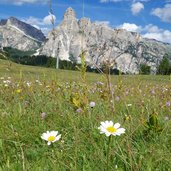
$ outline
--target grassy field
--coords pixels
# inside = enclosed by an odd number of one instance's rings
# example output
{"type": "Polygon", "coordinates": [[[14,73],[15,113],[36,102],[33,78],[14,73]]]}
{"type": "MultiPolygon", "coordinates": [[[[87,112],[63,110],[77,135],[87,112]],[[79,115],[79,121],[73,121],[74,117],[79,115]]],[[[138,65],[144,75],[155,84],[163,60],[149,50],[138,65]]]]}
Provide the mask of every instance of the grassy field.
{"type": "Polygon", "coordinates": [[[129,75],[111,76],[111,92],[108,91],[105,75],[99,74],[87,73],[86,80],[82,80],[80,72],[76,71],[57,70],[53,69],[18,65],[4,60],[0,60],[0,113],[1,117],[0,128],[0,171],[18,171],[22,170],[35,171],[102,171],[106,170],[115,171],[171,171],[171,83],[170,76],[143,76],[129,75]],[[109,138],[105,134],[101,134],[98,128],[101,122],[106,120],[120,123],[122,128],[125,128],[125,133],[120,136],[111,136],[111,141],[109,146],[109,138]],[[49,146],[41,137],[44,132],[53,130],[57,131],[61,134],[61,138],[49,146]],[[90,102],[95,102],[95,107],[90,107],[90,102]],[[107,167],[107,159],[109,155],[109,162],[107,167]]]}

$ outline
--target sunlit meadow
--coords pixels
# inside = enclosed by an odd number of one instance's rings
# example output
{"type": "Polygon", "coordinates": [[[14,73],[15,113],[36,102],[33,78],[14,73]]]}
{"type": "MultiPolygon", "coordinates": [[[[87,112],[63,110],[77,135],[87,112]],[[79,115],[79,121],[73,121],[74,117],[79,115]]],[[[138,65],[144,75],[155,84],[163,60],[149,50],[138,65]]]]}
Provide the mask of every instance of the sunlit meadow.
{"type": "Polygon", "coordinates": [[[106,78],[103,74],[99,74],[87,73],[84,81],[79,71],[69,71],[44,68],[23,66],[15,64],[10,64],[4,60],[0,60],[0,113],[1,117],[0,128],[0,170],[5,171],[23,170],[44,171],[48,170],[59,171],[102,171],[106,170],[119,171],[171,171],[171,83],[170,76],[131,76],[125,75],[115,76],[111,75],[111,94],[109,94],[106,78]],[[99,127],[105,121],[110,121],[121,124],[122,132],[119,133],[120,136],[115,136],[114,132],[118,129],[119,124],[111,125],[105,129],[100,127],[101,133],[99,127]]]}

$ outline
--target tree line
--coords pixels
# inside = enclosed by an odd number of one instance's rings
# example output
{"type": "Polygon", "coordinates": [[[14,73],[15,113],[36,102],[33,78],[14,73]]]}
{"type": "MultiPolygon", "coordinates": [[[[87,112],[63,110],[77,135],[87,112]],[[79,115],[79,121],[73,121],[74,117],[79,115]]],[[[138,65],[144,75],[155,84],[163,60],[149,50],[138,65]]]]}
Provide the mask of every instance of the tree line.
{"type": "MultiPolygon", "coordinates": [[[[54,68],[56,67],[56,58],[48,57],[44,55],[40,55],[36,56],[32,54],[35,52],[31,51],[26,51],[26,52],[16,49],[10,47],[6,47],[2,49],[5,53],[8,59],[16,63],[22,64],[26,65],[39,66],[54,68]]],[[[163,75],[170,75],[171,73],[171,65],[170,58],[171,60],[171,55],[165,54],[159,64],[158,63],[156,74],[163,75]]],[[[76,61],[59,60],[59,69],[76,70],[79,66],[81,64],[77,64],[76,61]]],[[[140,64],[139,74],[147,75],[151,73],[151,67],[146,64],[140,64]]],[[[88,65],[87,67],[87,71],[89,72],[93,72],[98,73],[99,71],[99,69],[89,67],[88,65]]],[[[117,75],[121,72],[117,69],[111,69],[110,73],[113,74],[117,75]]],[[[99,68],[102,70],[103,70],[103,68],[99,68]]],[[[122,74],[124,74],[124,73],[120,73],[122,74]]]]}
{"type": "MultiPolygon", "coordinates": [[[[165,54],[163,57],[163,58],[160,62],[157,67],[156,74],[161,75],[170,75],[171,73],[171,63],[169,59],[171,59],[171,55],[170,57],[168,54],[165,54]]],[[[140,74],[147,75],[151,73],[151,67],[146,64],[140,64],[140,74]]]]}

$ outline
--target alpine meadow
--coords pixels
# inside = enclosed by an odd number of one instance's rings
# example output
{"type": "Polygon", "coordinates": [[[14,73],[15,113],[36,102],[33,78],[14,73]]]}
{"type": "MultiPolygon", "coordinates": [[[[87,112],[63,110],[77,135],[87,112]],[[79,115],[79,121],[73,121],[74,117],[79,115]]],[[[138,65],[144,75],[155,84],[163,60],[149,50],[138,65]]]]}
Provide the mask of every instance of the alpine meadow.
{"type": "Polygon", "coordinates": [[[0,130],[1,134],[0,139],[0,148],[1,154],[0,159],[0,164],[1,170],[54,170],[58,171],[67,170],[83,170],[87,171],[92,170],[107,170],[107,155],[109,155],[108,170],[154,170],[163,171],[170,170],[170,142],[171,126],[170,122],[171,104],[170,94],[171,86],[169,76],[144,76],[140,75],[134,76],[123,75],[115,76],[111,76],[111,81],[112,101],[111,98],[111,93],[109,92],[107,80],[104,75],[90,73],[86,73],[85,80],[80,71],[69,71],[44,68],[23,66],[12,63],[11,68],[8,68],[8,62],[1,60],[0,71],[0,105],[1,121],[0,130]],[[125,134],[118,136],[111,136],[110,148],[108,147],[109,139],[103,134],[101,134],[99,129],[100,123],[107,120],[120,123],[125,130],[125,134]],[[60,139],[49,146],[41,137],[44,132],[53,130],[57,131],[62,135],[60,139]],[[94,106],[89,104],[94,101],[94,106]],[[108,148],[111,150],[107,154],[108,148]]]}

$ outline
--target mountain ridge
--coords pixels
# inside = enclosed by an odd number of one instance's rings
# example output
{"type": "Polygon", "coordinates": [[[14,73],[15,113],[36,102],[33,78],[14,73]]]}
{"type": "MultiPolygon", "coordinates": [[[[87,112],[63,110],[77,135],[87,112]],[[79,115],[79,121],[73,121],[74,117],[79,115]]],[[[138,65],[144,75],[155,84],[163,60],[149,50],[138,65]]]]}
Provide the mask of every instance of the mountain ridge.
{"type": "Polygon", "coordinates": [[[106,60],[115,60],[117,65],[111,67],[116,68],[125,73],[139,73],[140,67],[141,64],[145,64],[151,67],[151,72],[154,73],[156,72],[157,66],[163,57],[167,53],[171,53],[171,44],[166,43],[162,42],[152,39],[143,38],[139,33],[135,32],[130,32],[126,30],[122,29],[111,28],[111,27],[91,21],[89,18],[85,18],[77,19],[75,10],[69,7],[66,11],[60,24],[53,29],[53,30],[49,32],[47,38],[43,34],[41,31],[28,24],[21,21],[12,16],[6,20],[4,19],[0,20],[0,47],[11,47],[26,51],[31,50],[35,50],[37,55],[44,55],[56,58],[58,56],[62,60],[66,60],[75,62],[80,63],[81,59],[80,58],[82,51],[86,51],[86,61],[89,66],[93,68],[101,67],[106,60]]]}
{"type": "Polygon", "coordinates": [[[90,19],[86,18],[77,19],[75,11],[70,7],[66,10],[62,22],[52,31],[48,34],[47,41],[45,42],[40,50],[40,54],[41,54],[53,57],[59,56],[60,59],[65,60],[73,60],[79,63],[80,61],[80,55],[82,50],[86,50],[86,61],[89,66],[94,67],[100,67],[104,61],[110,58],[116,61],[117,65],[116,67],[123,72],[128,73],[139,73],[141,63],[151,66],[152,73],[155,73],[158,64],[162,59],[165,53],[169,53],[171,50],[171,45],[160,42],[142,37],[139,33],[133,32],[129,32],[123,29],[114,29],[110,27],[93,23],[90,19]]]}
{"type": "Polygon", "coordinates": [[[34,27],[26,23],[21,21],[14,17],[11,17],[7,19],[2,19],[0,22],[0,46],[3,47],[9,47],[18,48],[16,49],[27,51],[27,50],[36,49],[40,48],[41,44],[45,41],[46,38],[42,32],[34,27]]]}

